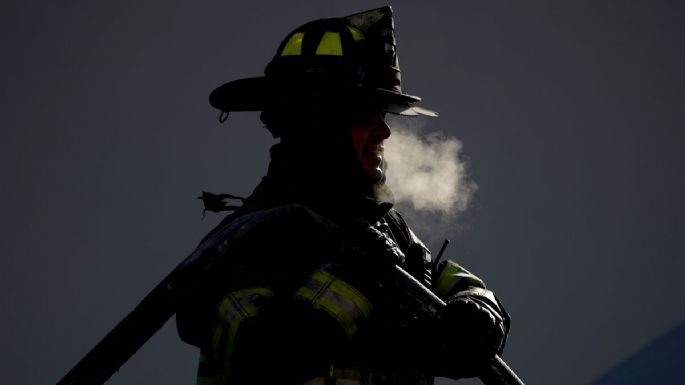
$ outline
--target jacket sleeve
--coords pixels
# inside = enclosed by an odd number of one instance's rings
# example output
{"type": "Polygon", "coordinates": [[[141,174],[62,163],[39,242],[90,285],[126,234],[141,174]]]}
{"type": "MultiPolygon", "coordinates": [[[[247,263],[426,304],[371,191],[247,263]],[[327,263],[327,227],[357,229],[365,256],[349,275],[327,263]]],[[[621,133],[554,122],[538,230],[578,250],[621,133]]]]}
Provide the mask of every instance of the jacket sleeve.
{"type": "Polygon", "coordinates": [[[298,284],[294,291],[279,290],[267,285],[244,288],[226,294],[216,306],[211,329],[211,340],[202,348],[202,357],[198,374],[198,383],[211,384],[217,380],[233,383],[302,383],[311,378],[328,374],[330,363],[342,347],[358,334],[373,311],[372,301],[356,287],[327,268],[317,268],[298,284]]]}
{"type": "Polygon", "coordinates": [[[510,326],[511,319],[509,315],[502,304],[492,291],[488,290],[484,282],[479,278],[452,260],[445,260],[440,263],[437,268],[435,273],[436,277],[434,281],[433,290],[437,295],[449,303],[460,298],[471,298],[480,304],[481,307],[496,315],[501,321],[503,336],[499,350],[499,354],[501,354],[506,343],[506,339],[510,326]]]}
{"type": "MultiPolygon", "coordinates": [[[[233,256],[243,261],[224,273],[227,284],[223,293],[210,301],[199,299],[202,317],[186,317],[197,320],[189,328],[202,353],[198,372],[198,385],[208,385],[219,383],[302,383],[313,377],[329,375],[331,359],[339,352],[339,347],[344,346],[357,335],[373,312],[372,298],[363,286],[329,262],[336,251],[330,243],[314,242],[309,234],[293,235],[291,230],[281,233],[260,234],[260,241],[244,249],[244,255],[233,256]]],[[[304,227],[295,222],[291,228],[301,231],[304,227]]]]}
{"type": "Polygon", "coordinates": [[[486,287],[483,281],[475,275],[452,260],[445,260],[440,262],[436,269],[432,288],[435,294],[444,299],[459,292],[475,288],[480,288],[485,289],[486,287]]]}

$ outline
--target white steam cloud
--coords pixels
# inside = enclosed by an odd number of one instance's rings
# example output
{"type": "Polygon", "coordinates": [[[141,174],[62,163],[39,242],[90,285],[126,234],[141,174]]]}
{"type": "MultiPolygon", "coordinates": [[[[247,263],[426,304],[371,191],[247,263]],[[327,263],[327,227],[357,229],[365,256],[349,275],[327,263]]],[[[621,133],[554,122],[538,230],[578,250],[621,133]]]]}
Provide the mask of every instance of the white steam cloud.
{"type": "Polygon", "coordinates": [[[385,146],[385,157],[388,162],[387,184],[393,192],[398,204],[415,210],[433,214],[440,214],[453,217],[465,211],[469,206],[478,187],[468,176],[466,161],[461,158],[462,144],[457,138],[435,133],[420,135],[412,128],[402,126],[401,122],[391,123],[392,133],[385,146]]]}

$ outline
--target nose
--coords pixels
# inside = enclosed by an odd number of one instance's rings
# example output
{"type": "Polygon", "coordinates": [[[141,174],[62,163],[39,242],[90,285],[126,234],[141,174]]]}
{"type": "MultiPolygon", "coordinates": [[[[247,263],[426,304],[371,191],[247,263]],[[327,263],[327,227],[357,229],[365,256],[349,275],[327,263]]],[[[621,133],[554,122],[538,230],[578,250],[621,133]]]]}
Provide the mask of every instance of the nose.
{"type": "Polygon", "coordinates": [[[385,118],[383,113],[379,113],[374,116],[371,134],[376,140],[381,141],[386,140],[391,134],[390,126],[386,123],[385,118]]]}

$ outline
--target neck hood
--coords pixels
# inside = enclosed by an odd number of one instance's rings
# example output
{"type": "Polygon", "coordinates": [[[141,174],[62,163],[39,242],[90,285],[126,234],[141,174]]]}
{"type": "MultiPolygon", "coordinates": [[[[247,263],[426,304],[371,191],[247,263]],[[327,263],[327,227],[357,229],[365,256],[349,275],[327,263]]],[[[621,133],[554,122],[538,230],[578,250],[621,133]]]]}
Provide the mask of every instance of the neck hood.
{"type": "Polygon", "coordinates": [[[392,207],[394,199],[392,193],[383,180],[373,183],[361,171],[351,153],[346,154],[338,149],[331,149],[328,154],[324,154],[320,147],[307,148],[278,144],[271,147],[271,160],[268,173],[247,200],[246,204],[260,208],[265,208],[290,203],[299,203],[309,207],[323,215],[342,220],[360,218],[375,222],[392,207]]]}

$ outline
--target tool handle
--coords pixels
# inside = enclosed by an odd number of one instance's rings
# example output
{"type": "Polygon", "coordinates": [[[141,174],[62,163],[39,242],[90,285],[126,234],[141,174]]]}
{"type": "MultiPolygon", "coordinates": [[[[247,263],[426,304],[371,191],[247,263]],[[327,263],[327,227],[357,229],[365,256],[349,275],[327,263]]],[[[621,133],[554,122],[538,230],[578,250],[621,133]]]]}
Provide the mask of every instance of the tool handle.
{"type": "Polygon", "coordinates": [[[515,373],[500,356],[495,356],[490,363],[487,371],[479,376],[480,380],[486,385],[524,385],[523,381],[515,373]]]}
{"type": "Polygon", "coordinates": [[[137,307],[132,311],[59,381],[56,385],[102,385],[142,346],[160,329],[175,312],[173,303],[174,299],[169,286],[169,277],[163,281],[145,297],[137,307]]]}

